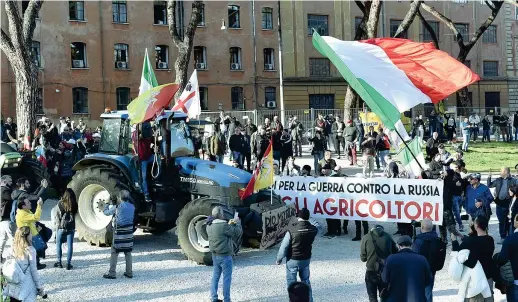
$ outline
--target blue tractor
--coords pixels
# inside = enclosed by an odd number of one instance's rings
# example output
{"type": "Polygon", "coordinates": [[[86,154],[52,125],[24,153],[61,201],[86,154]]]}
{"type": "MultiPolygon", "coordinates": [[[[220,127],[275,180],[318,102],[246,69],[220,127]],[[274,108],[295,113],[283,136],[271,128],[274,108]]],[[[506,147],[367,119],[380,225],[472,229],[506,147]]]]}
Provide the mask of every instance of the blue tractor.
{"type": "MultiPolygon", "coordinates": [[[[180,247],[187,258],[201,264],[212,264],[205,227],[205,222],[215,205],[224,205],[229,219],[237,212],[242,218],[249,214],[251,205],[259,203],[268,205],[268,210],[285,206],[275,194],[271,201],[270,190],[260,191],[241,201],[238,191],[245,188],[251,178],[250,173],[233,167],[215,162],[202,160],[194,157],[194,149],[191,134],[192,124],[202,125],[201,121],[187,123],[187,116],[181,112],[165,111],[161,117],[152,128],[157,145],[162,149],[160,156],[161,160],[148,165],[147,182],[151,201],[145,200],[142,190],[142,180],[138,156],[133,153],[132,130],[127,111],[120,111],[102,114],[103,124],[99,153],[89,154],[74,166],[75,174],[68,186],[76,193],[78,205],[78,214],[76,220],[76,226],[79,238],[95,245],[110,245],[112,236],[111,217],[103,215],[103,208],[111,196],[124,189],[131,192],[136,206],[135,226],[151,233],[162,233],[175,227],[180,247]]],[[[264,235],[259,231],[257,240],[264,235]]],[[[236,243],[237,250],[241,244],[236,243]]]]}

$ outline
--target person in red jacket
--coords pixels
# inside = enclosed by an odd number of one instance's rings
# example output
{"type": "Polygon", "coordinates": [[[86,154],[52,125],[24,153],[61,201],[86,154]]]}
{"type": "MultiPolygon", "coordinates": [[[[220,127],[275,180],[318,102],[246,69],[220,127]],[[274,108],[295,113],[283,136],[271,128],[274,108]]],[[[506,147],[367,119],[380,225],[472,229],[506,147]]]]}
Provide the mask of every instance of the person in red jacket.
{"type": "MultiPolygon", "coordinates": [[[[133,135],[134,146],[136,146],[135,150],[138,155],[140,161],[142,177],[142,192],[144,193],[146,201],[151,201],[149,194],[147,183],[147,174],[148,164],[152,164],[156,156],[153,152],[151,146],[153,142],[153,136],[147,136],[142,135],[147,131],[139,131],[138,141],[136,135],[137,131],[135,131],[133,135]]],[[[144,123],[141,127],[144,128],[144,123]]]]}

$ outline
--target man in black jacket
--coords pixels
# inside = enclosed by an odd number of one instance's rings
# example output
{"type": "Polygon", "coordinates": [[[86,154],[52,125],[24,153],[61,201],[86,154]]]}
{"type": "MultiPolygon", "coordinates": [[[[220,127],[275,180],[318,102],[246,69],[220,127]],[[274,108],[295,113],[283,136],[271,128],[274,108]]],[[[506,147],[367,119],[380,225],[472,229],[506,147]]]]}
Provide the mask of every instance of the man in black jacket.
{"type": "Polygon", "coordinates": [[[255,141],[253,145],[254,147],[252,151],[256,156],[257,162],[261,161],[268,147],[270,140],[264,128],[261,128],[257,131],[259,132],[255,139],[255,141]]]}
{"type": "Polygon", "coordinates": [[[504,264],[508,261],[510,261],[514,278],[514,284],[507,287],[507,301],[518,301],[518,214],[512,222],[516,229],[513,234],[509,235],[505,240],[498,258],[498,263],[504,264]]]}
{"type": "Polygon", "coordinates": [[[364,236],[361,242],[361,248],[360,257],[362,262],[366,262],[366,270],[365,279],[366,287],[369,298],[369,302],[377,302],[378,292],[381,292],[385,287],[381,277],[382,272],[378,264],[378,260],[384,261],[390,255],[397,252],[397,248],[395,242],[389,234],[385,232],[383,227],[379,225],[375,225],[366,236],[364,236]]]}
{"type": "Polygon", "coordinates": [[[302,208],[297,215],[298,219],[294,222],[290,224],[282,242],[279,251],[277,255],[276,264],[280,265],[285,257],[286,258],[287,288],[293,283],[297,282],[297,275],[299,275],[302,282],[306,283],[310,288],[310,301],[313,301],[309,276],[310,278],[310,264],[312,252],[312,245],[318,232],[317,228],[309,222],[310,214],[309,210],[305,208],[302,208]]]}
{"type": "Polygon", "coordinates": [[[339,116],[336,116],[334,122],[331,127],[332,136],[334,140],[334,143],[335,151],[338,155],[338,159],[342,158],[341,157],[341,147],[343,147],[345,153],[346,150],[344,134],[345,127],[345,123],[341,120],[339,116]]]}
{"type": "Polygon", "coordinates": [[[243,136],[239,127],[235,127],[235,133],[230,137],[229,142],[229,148],[232,154],[232,158],[239,164],[239,168],[243,166],[243,151],[244,141],[243,136]]]}
{"type": "Polygon", "coordinates": [[[509,209],[511,198],[509,194],[509,188],[514,185],[518,185],[518,179],[512,177],[510,173],[510,169],[507,167],[503,167],[501,170],[500,177],[493,180],[491,174],[489,176],[487,182],[487,186],[490,188],[495,188],[495,193],[494,193],[496,208],[496,215],[498,219],[499,223],[499,230],[500,238],[499,244],[502,244],[504,240],[508,233],[510,226],[508,217],[509,213],[509,209]]]}
{"type": "MultiPolygon", "coordinates": [[[[11,195],[12,177],[8,175],[4,175],[0,178],[1,198],[1,203],[0,212],[1,216],[0,229],[0,258],[3,254],[3,252],[8,239],[13,239],[13,229],[15,228],[10,218],[10,214],[12,207],[13,202],[12,201],[11,195]]],[[[3,258],[2,261],[3,264],[3,258]]]]}
{"type": "Polygon", "coordinates": [[[444,195],[445,203],[444,201],[445,208],[451,204],[451,209],[456,222],[458,225],[461,232],[464,230],[460,214],[460,207],[463,200],[462,196],[467,184],[466,180],[462,178],[460,173],[460,169],[463,164],[464,163],[460,160],[450,163],[450,169],[447,169],[444,173],[444,195]]]}
{"type": "Polygon", "coordinates": [[[439,139],[439,135],[437,132],[433,132],[432,137],[430,137],[426,143],[426,152],[428,160],[432,160],[434,157],[438,152],[438,147],[440,143],[439,139]]]}

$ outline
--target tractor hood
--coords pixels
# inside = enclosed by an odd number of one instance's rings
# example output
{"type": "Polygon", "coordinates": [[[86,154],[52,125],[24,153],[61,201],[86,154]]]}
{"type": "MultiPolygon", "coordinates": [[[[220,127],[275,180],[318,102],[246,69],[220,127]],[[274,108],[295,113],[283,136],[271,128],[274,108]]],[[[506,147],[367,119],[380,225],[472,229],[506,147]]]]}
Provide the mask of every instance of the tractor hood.
{"type": "Polygon", "coordinates": [[[233,187],[237,185],[243,188],[248,184],[252,176],[253,175],[240,169],[216,162],[203,160],[191,157],[180,157],[175,159],[175,164],[181,166],[180,173],[184,178],[189,176],[189,180],[181,179],[182,182],[188,182],[202,184],[209,184],[214,186],[227,187],[225,188],[233,187]]]}

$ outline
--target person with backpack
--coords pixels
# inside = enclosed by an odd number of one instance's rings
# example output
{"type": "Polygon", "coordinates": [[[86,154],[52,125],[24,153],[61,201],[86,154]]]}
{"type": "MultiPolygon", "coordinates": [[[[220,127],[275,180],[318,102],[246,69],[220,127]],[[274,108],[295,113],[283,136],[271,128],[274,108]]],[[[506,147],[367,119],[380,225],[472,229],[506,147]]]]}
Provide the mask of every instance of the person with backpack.
{"type": "Polygon", "coordinates": [[[399,248],[398,253],[388,256],[382,275],[382,279],[387,286],[386,293],[382,294],[382,299],[387,302],[424,302],[428,300],[425,297],[425,288],[431,285],[432,279],[432,273],[426,258],[419,254],[411,250],[412,242],[410,236],[404,235],[399,238],[397,243],[399,248]]]}
{"type": "Polygon", "coordinates": [[[57,205],[57,226],[56,245],[57,261],[53,267],[64,268],[61,261],[62,257],[62,244],[66,242],[67,244],[67,262],[66,269],[71,271],[72,267],[71,262],[73,251],[73,243],[75,228],[75,215],[77,211],[76,204],[76,198],[73,189],[67,188],[65,192],[57,205]]]}
{"type": "Polygon", "coordinates": [[[375,225],[362,239],[360,257],[362,262],[366,262],[366,269],[365,280],[367,292],[369,298],[369,302],[378,302],[378,292],[380,293],[385,290],[385,284],[383,283],[381,275],[384,267],[385,261],[389,255],[397,252],[397,247],[393,239],[389,234],[385,232],[383,227],[379,225],[375,225]]]}
{"type": "Polygon", "coordinates": [[[446,256],[446,243],[439,238],[436,231],[434,231],[432,222],[429,218],[425,218],[421,223],[421,233],[417,235],[412,245],[412,249],[414,252],[423,256],[427,259],[431,272],[432,276],[430,284],[425,287],[425,296],[427,302],[433,302],[433,289],[436,272],[443,268],[446,256]]]}

